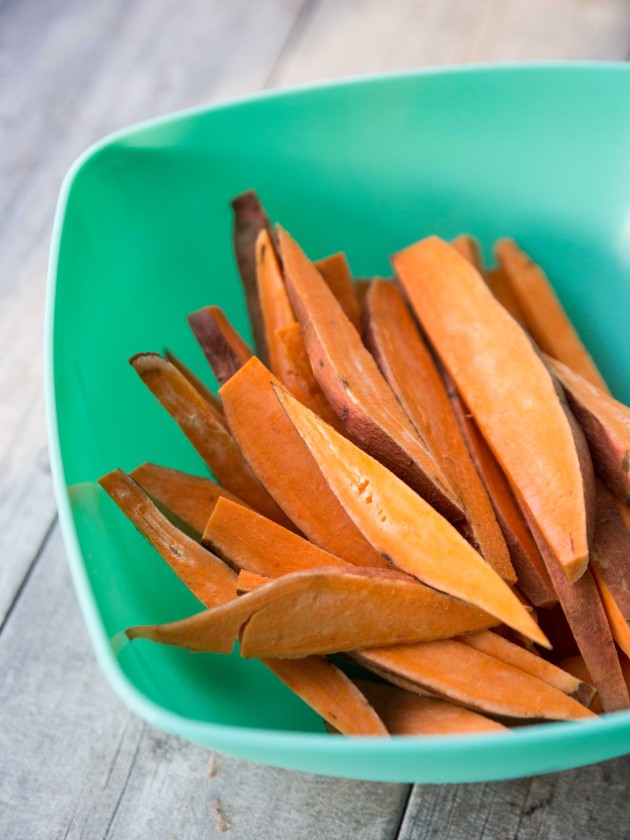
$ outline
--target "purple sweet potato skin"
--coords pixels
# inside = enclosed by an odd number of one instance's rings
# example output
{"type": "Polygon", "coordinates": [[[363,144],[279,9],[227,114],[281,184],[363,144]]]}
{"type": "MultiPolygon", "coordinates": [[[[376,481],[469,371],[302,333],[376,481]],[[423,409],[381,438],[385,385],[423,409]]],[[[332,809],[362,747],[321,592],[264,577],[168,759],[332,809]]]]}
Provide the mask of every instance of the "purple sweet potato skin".
{"type": "Polygon", "coordinates": [[[257,195],[254,190],[249,190],[233,198],[231,203],[234,214],[233,237],[233,245],[238,269],[245,295],[247,309],[250,320],[257,356],[268,365],[268,351],[258,287],[256,268],[255,247],[256,240],[261,230],[267,229],[272,242],[275,242],[275,234],[268,217],[257,195]]]}
{"type": "Polygon", "coordinates": [[[218,382],[221,386],[235,373],[239,370],[245,360],[240,357],[229,344],[214,317],[211,308],[207,307],[190,314],[188,320],[190,326],[213,371],[218,382]]]}
{"type": "Polygon", "coordinates": [[[591,561],[596,564],[599,571],[626,621],[630,621],[630,532],[626,527],[618,508],[614,497],[604,484],[598,480],[597,492],[596,522],[591,561]]]}

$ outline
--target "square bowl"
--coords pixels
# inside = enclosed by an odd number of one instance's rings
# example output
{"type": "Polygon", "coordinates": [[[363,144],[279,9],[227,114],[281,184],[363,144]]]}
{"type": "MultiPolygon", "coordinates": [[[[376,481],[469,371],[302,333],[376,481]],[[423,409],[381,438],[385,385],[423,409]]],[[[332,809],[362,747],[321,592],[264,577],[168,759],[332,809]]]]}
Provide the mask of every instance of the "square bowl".
{"type": "Polygon", "coordinates": [[[630,332],[621,314],[630,311],[630,69],[622,65],[531,65],[450,69],[370,78],[263,95],[170,116],[119,132],[87,151],[74,165],[62,186],[53,238],[48,295],[46,353],[48,423],[53,474],[62,528],[78,597],[98,660],[113,688],[137,714],[165,730],[232,755],[297,770],[382,781],[457,782],[490,780],[560,770],[630,752],[630,711],[592,721],[527,726],[503,734],[437,737],[337,738],[326,735],[321,720],[257,662],[230,656],[196,655],[146,642],[120,647],[116,636],[129,624],[167,621],[196,612],[200,605],[95,484],[97,477],[118,466],[128,470],[147,460],[203,474],[204,464],[125,362],[135,352],[170,347],[204,377],[204,361],[188,329],[184,316],[205,304],[219,303],[237,326],[247,332],[244,306],[231,249],[229,198],[247,188],[256,187],[272,218],[284,223],[313,259],[343,248],[356,275],[388,274],[388,254],[431,232],[449,238],[464,231],[476,234],[486,250],[500,236],[513,235],[545,268],[617,397],[630,400],[627,366],[630,332]]]}

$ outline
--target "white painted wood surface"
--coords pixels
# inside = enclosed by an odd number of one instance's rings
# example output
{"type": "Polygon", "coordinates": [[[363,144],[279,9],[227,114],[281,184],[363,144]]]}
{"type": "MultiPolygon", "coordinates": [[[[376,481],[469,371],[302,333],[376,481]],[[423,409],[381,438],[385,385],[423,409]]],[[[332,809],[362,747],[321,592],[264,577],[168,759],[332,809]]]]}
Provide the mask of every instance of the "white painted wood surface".
{"type": "Polygon", "coordinates": [[[230,836],[236,838],[523,838],[629,838],[630,758],[552,776],[497,784],[442,787],[371,784],[294,774],[220,757],[151,729],[130,715],[97,673],[69,579],[54,514],[43,420],[41,345],[47,252],[56,197],[63,174],[81,150],[107,132],[149,116],[258,89],[344,75],[449,63],[541,59],[626,59],[630,49],[630,2],[624,0],[247,0],[5,0],[0,5],[0,679],[0,837],[15,840],[46,838],[166,838],[230,836]]]}

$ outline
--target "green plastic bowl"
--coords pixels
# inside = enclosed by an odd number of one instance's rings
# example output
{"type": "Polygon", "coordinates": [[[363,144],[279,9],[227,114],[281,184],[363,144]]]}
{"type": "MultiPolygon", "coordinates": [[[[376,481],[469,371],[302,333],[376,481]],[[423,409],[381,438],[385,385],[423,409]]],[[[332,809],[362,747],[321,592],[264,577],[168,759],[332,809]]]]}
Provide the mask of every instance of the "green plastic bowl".
{"type": "Polygon", "coordinates": [[[383,781],[456,782],[491,780],[560,770],[630,752],[630,712],[587,722],[530,726],[500,735],[371,739],[329,737],[320,719],[257,662],[222,656],[194,655],[142,641],[119,649],[116,635],[129,624],[175,619],[196,612],[200,606],[94,482],[117,465],[129,470],[146,459],[203,474],[203,463],[126,362],[134,352],[171,348],[205,376],[205,363],[186,324],[185,315],[205,304],[219,303],[238,327],[246,329],[243,301],[231,250],[229,197],[255,186],[272,216],[291,231],[314,259],[343,248],[356,275],[388,274],[388,254],[431,232],[448,238],[466,230],[477,235],[486,249],[500,236],[513,235],[545,268],[617,396],[630,400],[630,332],[622,314],[630,310],[630,69],[622,65],[529,65],[439,70],[364,79],[260,96],[177,114],[117,133],[88,150],[73,166],[62,187],[53,237],[47,309],[47,396],[51,457],[61,523],[77,593],[98,660],[113,688],[136,713],[162,729],[235,756],[302,771],[383,781]]]}

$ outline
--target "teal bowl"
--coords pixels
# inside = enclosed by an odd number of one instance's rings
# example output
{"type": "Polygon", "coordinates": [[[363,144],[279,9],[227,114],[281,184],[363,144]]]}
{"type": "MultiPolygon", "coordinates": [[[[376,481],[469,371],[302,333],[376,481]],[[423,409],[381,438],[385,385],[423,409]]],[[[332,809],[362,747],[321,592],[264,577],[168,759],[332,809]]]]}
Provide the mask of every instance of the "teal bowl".
{"type": "Polygon", "coordinates": [[[630,333],[622,312],[630,313],[630,70],[622,65],[530,65],[463,68],[378,77],[263,95],[177,114],[119,132],[88,150],[69,171],[61,191],[53,237],[48,294],[46,352],[48,421],[53,472],[62,529],[79,601],[100,666],[117,694],[147,722],[197,743],[258,762],[322,774],[398,782],[471,782],[556,771],[630,752],[630,712],[617,713],[589,722],[529,726],[498,735],[367,739],[328,737],[319,718],[258,663],[233,656],[194,655],[146,642],[121,647],[115,643],[126,625],[175,619],[199,610],[200,606],[94,482],[118,465],[128,470],[147,460],[203,474],[204,466],[181,433],[138,380],[126,360],[137,351],[172,349],[204,377],[209,373],[185,321],[186,314],[208,303],[220,304],[237,326],[246,331],[245,310],[231,250],[229,197],[255,186],[272,216],[291,231],[314,259],[343,248],[356,275],[387,274],[389,254],[430,232],[449,238],[464,231],[475,233],[488,253],[495,239],[511,234],[543,264],[616,395],[630,401],[630,333]]]}

